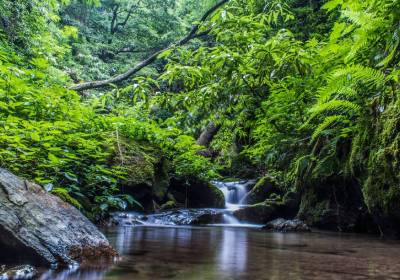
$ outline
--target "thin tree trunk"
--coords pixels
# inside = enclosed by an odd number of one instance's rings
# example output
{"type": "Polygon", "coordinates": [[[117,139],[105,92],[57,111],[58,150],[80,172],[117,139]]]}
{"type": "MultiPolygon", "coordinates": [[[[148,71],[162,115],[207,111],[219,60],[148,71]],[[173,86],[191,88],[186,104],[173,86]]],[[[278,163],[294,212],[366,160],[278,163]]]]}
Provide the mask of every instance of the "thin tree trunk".
{"type": "Polygon", "coordinates": [[[200,146],[208,147],[216,134],[217,134],[220,128],[220,126],[218,125],[216,125],[212,122],[210,122],[201,134],[197,140],[197,144],[202,145],[200,146]]]}

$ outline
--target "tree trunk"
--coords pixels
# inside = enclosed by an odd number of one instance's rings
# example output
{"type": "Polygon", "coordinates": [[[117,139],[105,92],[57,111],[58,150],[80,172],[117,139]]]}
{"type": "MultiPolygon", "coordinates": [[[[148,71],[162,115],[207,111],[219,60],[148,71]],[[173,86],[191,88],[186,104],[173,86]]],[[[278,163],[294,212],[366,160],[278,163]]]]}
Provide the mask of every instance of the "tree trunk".
{"type": "Polygon", "coordinates": [[[214,137],[218,132],[220,128],[220,126],[218,125],[216,125],[212,122],[210,122],[201,134],[197,140],[197,144],[201,145],[202,146],[209,147],[210,144],[214,137]]]}

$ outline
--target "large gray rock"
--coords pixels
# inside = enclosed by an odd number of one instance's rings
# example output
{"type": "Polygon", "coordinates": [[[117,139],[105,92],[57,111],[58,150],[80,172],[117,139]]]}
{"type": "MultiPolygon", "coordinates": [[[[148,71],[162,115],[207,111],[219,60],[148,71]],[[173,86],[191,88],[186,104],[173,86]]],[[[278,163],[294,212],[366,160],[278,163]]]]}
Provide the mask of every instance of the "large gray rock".
{"type": "Polygon", "coordinates": [[[19,261],[26,261],[31,264],[38,264],[53,265],[60,264],[65,265],[91,258],[112,257],[118,255],[101,232],[84,216],[75,208],[54,195],[48,193],[39,185],[25,181],[6,170],[0,168],[0,258],[7,259],[17,255],[19,261]]]}

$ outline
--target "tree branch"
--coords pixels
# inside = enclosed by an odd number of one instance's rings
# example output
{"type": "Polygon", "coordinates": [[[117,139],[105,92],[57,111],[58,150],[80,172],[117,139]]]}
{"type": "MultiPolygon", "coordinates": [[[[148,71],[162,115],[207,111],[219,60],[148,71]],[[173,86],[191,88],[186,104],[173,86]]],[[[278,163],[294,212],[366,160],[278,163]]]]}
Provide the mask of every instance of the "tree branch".
{"type": "Polygon", "coordinates": [[[118,22],[116,26],[117,28],[119,27],[124,28],[132,14],[134,10],[134,7],[137,7],[134,5],[132,5],[127,14],[123,22],[119,23],[118,22]]]}
{"type": "MultiPolygon", "coordinates": [[[[183,38],[179,41],[161,50],[155,52],[148,57],[131,68],[126,72],[105,80],[95,81],[78,84],[69,88],[72,90],[81,91],[108,86],[111,84],[116,84],[121,82],[127,79],[135,74],[145,67],[156,61],[157,57],[162,53],[177,46],[181,46],[187,43],[191,40],[198,37],[196,34],[199,29],[201,24],[212,14],[222,6],[230,0],[222,0],[207,11],[202,17],[199,24],[193,26],[188,34],[183,38]]],[[[200,34],[203,36],[204,32],[200,34]]]]}

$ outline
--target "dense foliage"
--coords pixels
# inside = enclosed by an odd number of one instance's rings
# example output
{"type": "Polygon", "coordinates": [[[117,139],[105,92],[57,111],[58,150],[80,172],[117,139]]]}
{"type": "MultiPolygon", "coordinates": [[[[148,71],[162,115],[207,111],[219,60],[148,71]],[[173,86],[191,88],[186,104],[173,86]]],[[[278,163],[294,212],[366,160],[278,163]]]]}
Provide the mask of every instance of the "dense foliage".
{"type": "Polygon", "coordinates": [[[54,186],[53,190],[78,206],[89,201],[96,204],[103,211],[116,206],[126,197],[118,195],[118,187],[129,172],[120,146],[125,142],[142,161],[155,164],[160,153],[171,159],[175,176],[186,178],[197,176],[204,178],[216,177],[216,169],[232,176],[256,176],[267,173],[287,187],[302,190],[331,182],[357,181],[371,213],[400,219],[400,212],[397,206],[400,196],[399,112],[400,2],[395,0],[340,0],[318,1],[290,0],[231,0],[204,22],[199,30],[208,34],[188,44],[164,53],[152,67],[119,87],[113,86],[106,91],[88,91],[82,96],[65,88],[74,81],[103,79],[124,71],[140,59],[180,38],[207,7],[212,6],[217,1],[146,1],[116,0],[90,1],[22,0],[0,2],[1,23],[0,74],[1,165],[34,179],[41,184],[54,186]],[[201,151],[195,140],[210,122],[218,128],[207,151],[201,151]]]}
{"type": "MultiPolygon", "coordinates": [[[[70,56],[70,43],[76,36],[76,29],[70,26],[58,26],[60,19],[57,15],[63,4],[56,1],[3,1],[0,8],[3,26],[1,35],[0,56],[0,140],[0,162],[2,167],[8,168],[20,175],[32,179],[54,193],[83,210],[87,210],[95,217],[112,208],[124,207],[126,202],[140,204],[129,196],[120,194],[120,184],[134,171],[137,183],[152,179],[157,158],[162,151],[168,155],[174,153],[178,156],[174,159],[177,175],[187,172],[210,174],[208,160],[196,154],[199,149],[193,138],[184,135],[177,129],[160,129],[148,119],[141,107],[128,102],[117,102],[121,93],[117,90],[83,102],[77,93],[66,89],[69,79],[66,73],[60,70],[64,67],[64,59],[70,56]],[[129,170],[128,160],[138,163],[135,170],[129,170]],[[122,150],[129,146],[129,153],[122,154],[122,150]],[[187,156],[191,161],[187,163],[187,156]]],[[[149,87],[140,85],[135,91],[140,96],[149,87]]],[[[91,4],[86,2],[79,5],[91,4]]]]}

